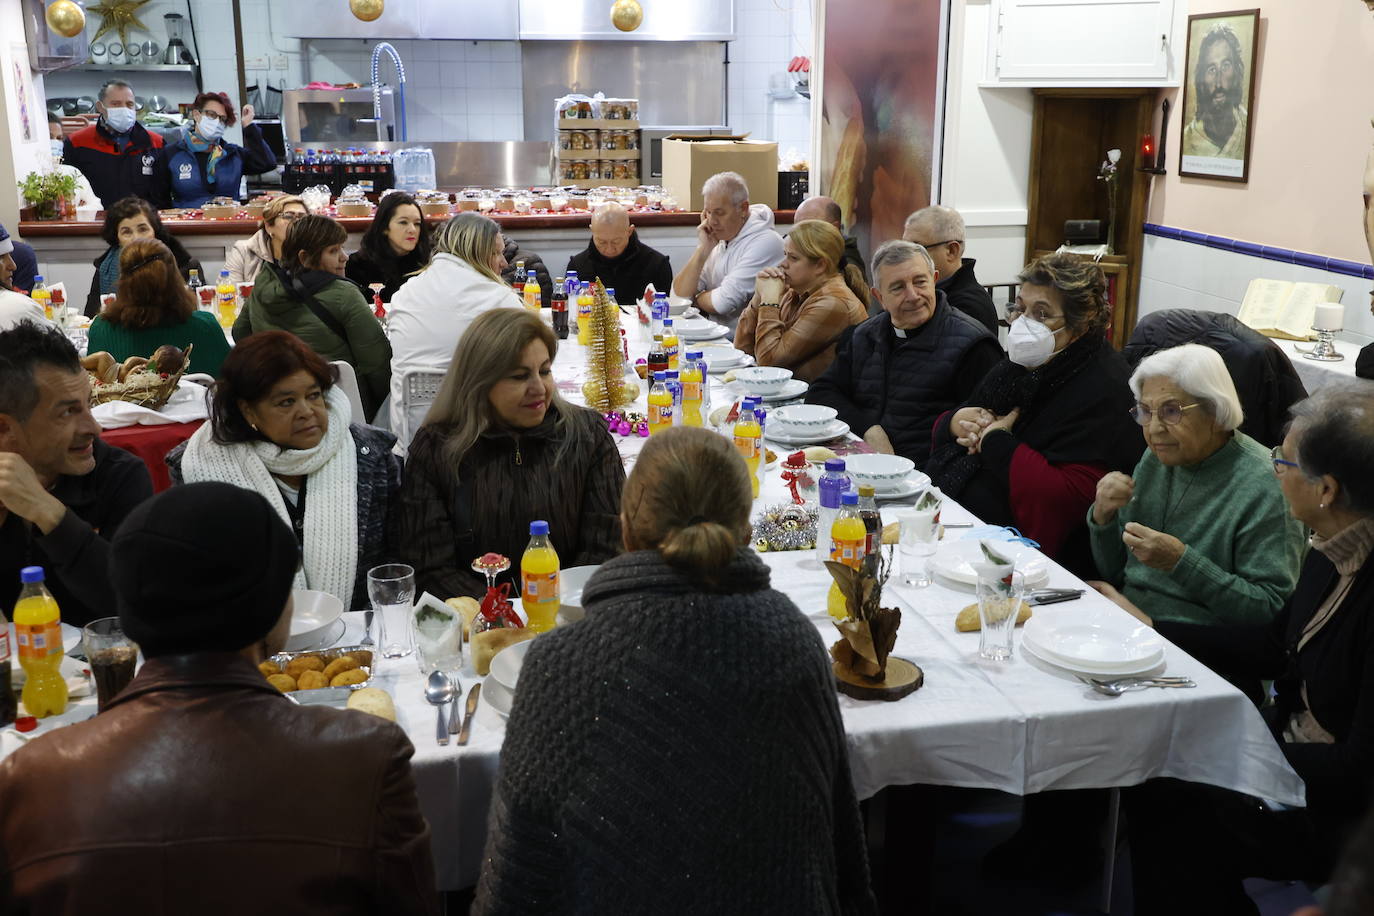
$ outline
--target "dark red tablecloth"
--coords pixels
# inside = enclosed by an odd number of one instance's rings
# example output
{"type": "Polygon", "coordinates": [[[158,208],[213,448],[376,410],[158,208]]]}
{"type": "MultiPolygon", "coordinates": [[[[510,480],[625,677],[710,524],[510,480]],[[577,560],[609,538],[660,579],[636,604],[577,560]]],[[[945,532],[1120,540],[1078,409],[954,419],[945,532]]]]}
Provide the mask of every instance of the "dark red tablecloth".
{"type": "Polygon", "coordinates": [[[124,449],[139,457],[148,468],[155,492],[161,492],[171,486],[170,472],[164,460],[167,453],[180,443],[186,441],[206,421],[198,420],[192,422],[154,425],[138,425],[103,431],[101,437],[106,444],[124,449]]]}

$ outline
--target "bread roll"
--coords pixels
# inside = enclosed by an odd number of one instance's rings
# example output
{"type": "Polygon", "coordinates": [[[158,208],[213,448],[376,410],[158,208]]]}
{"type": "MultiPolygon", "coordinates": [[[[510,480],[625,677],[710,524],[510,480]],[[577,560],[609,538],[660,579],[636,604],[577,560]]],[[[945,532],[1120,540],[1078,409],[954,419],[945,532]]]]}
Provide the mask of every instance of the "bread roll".
{"type": "Polygon", "coordinates": [[[807,461],[814,463],[822,462],[829,459],[839,457],[831,448],[823,446],[811,446],[803,450],[807,461]]]}
{"type": "Polygon", "coordinates": [[[476,599],[464,596],[447,599],[445,603],[450,607],[459,612],[463,621],[463,632],[464,640],[470,640],[471,629],[473,621],[480,611],[480,604],[476,599]]]}
{"type": "Polygon", "coordinates": [[[496,653],[509,646],[534,637],[536,633],[528,628],[512,628],[506,627],[491,629],[475,634],[471,641],[471,655],[475,671],[483,677],[490,673],[491,660],[496,653]]]}
{"type": "Polygon", "coordinates": [[[347,708],[379,717],[392,722],[396,721],[395,705],[390,695],[383,689],[371,687],[367,687],[351,692],[347,702],[347,708]]]}
{"type": "MultiPolygon", "coordinates": [[[[961,632],[981,631],[981,622],[977,602],[962,609],[956,617],[956,629],[961,632]]],[[[1024,624],[1032,615],[1032,607],[1022,600],[1017,616],[1016,625],[1024,624]]]]}

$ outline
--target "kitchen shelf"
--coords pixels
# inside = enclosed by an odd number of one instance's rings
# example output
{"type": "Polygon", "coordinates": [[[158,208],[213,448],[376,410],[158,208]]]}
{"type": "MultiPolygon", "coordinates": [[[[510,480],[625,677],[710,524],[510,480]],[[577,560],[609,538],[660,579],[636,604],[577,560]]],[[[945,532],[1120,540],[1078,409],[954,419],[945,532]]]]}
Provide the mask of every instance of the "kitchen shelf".
{"type": "Polygon", "coordinates": [[[561,130],[572,130],[611,129],[638,130],[640,126],[640,120],[614,119],[587,119],[557,119],[557,128],[561,130]]]}
{"type": "Polygon", "coordinates": [[[103,64],[87,64],[66,69],[73,71],[98,72],[118,72],[122,73],[139,72],[183,72],[193,74],[199,69],[198,65],[186,64],[117,65],[103,64]]]}
{"type": "Polygon", "coordinates": [[[590,150],[580,149],[564,150],[560,148],[557,152],[557,158],[565,160],[639,160],[641,156],[641,151],[637,149],[633,150],[604,150],[594,149],[590,150]]]}

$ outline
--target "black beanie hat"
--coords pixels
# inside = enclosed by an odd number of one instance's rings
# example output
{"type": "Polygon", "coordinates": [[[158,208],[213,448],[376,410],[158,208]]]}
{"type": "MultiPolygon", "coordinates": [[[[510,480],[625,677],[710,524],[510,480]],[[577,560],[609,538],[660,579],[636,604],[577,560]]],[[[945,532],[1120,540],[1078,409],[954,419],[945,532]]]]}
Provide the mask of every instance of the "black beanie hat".
{"type": "Polygon", "coordinates": [[[237,651],[266,636],[277,622],[291,590],[299,553],[294,534],[262,495],[252,491],[217,482],[201,482],[172,487],[135,508],[116,532],[111,544],[109,568],[123,630],[141,647],[145,657],[211,651],[237,651]]]}

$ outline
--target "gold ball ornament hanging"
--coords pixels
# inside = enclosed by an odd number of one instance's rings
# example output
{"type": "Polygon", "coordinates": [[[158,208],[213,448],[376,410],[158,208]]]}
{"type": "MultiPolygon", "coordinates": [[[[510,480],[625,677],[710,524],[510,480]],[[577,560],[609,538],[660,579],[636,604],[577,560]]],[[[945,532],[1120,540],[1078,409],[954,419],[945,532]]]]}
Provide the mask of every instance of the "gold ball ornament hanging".
{"type": "Polygon", "coordinates": [[[349,0],[349,7],[354,16],[360,20],[368,22],[378,19],[384,11],[384,0],[349,0]]]}
{"type": "Polygon", "coordinates": [[[642,23],[643,17],[643,10],[638,0],[615,0],[611,10],[611,22],[618,29],[625,32],[635,31],[642,23]]]}
{"type": "Polygon", "coordinates": [[[45,19],[48,27],[58,35],[69,38],[74,37],[82,32],[85,26],[85,11],[72,0],[57,0],[46,8],[45,19]]]}

